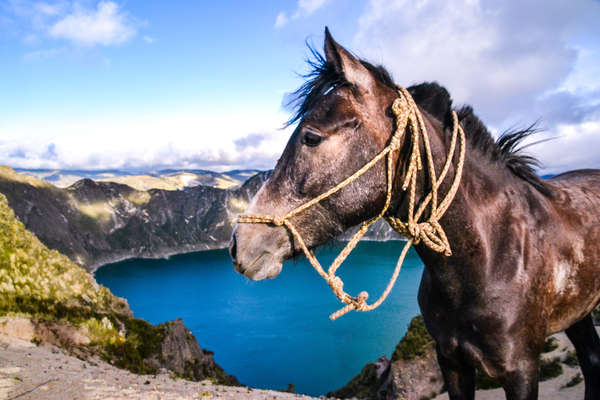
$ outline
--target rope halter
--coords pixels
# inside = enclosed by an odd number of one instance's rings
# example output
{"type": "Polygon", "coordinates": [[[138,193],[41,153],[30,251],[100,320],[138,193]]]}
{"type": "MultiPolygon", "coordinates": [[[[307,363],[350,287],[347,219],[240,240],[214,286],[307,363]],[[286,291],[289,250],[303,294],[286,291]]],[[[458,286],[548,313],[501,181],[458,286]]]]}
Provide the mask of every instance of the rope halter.
{"type": "Polygon", "coordinates": [[[338,299],[347,305],[330,315],[330,319],[334,320],[352,310],[369,311],[378,307],[388,296],[396,281],[407,253],[411,245],[423,243],[433,250],[449,257],[452,253],[451,248],[445,233],[439,222],[451,203],[459,187],[465,156],[465,134],[459,123],[456,112],[452,111],[453,130],[450,146],[443,169],[437,178],[429,139],[422,115],[409,92],[404,87],[398,87],[399,96],[392,104],[396,127],[388,145],[377,155],[353,174],[327,191],[294,209],[283,216],[255,215],[239,215],[236,223],[268,224],[284,227],[289,230],[318,274],[326,281],[338,299]],[[332,195],[355,181],[385,157],[386,158],[387,174],[386,200],[382,209],[376,216],[364,222],[332,263],[326,272],[313,253],[306,245],[301,235],[291,221],[293,217],[332,195]],[[393,229],[408,239],[400,255],[393,273],[380,298],[371,304],[367,304],[368,294],[365,290],[353,297],[344,291],[343,282],[336,272],[372,224],[384,217],[393,229]],[[389,207],[392,195],[394,153],[400,149],[400,140],[408,126],[410,132],[412,146],[406,175],[401,190],[409,192],[407,221],[402,221],[398,218],[385,215],[389,207]],[[423,167],[419,143],[422,138],[431,184],[431,190],[415,211],[417,176],[423,167]],[[460,137],[460,152],[453,181],[448,192],[442,201],[438,203],[438,189],[446,176],[455,154],[457,137],[460,137]],[[418,221],[428,206],[430,207],[429,219],[421,222],[418,221]]]}

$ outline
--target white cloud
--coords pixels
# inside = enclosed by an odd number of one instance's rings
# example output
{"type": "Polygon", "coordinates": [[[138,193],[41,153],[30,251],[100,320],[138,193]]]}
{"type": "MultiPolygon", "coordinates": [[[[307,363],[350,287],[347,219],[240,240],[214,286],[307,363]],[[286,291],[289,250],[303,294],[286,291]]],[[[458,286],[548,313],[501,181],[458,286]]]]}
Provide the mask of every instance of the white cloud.
{"type": "MultiPolygon", "coordinates": [[[[543,6],[535,2],[488,2],[469,0],[450,2],[435,0],[426,0],[415,3],[407,0],[372,0],[366,13],[361,18],[354,42],[355,48],[369,58],[382,62],[392,70],[398,83],[407,84],[435,79],[448,88],[456,100],[474,104],[483,115],[493,121],[503,120],[512,111],[533,102],[537,96],[560,85],[569,74],[575,64],[578,54],[571,40],[577,29],[581,29],[582,13],[595,12],[600,19],[600,4],[595,5],[589,0],[574,1],[567,3],[561,0],[544,1],[543,6]]],[[[588,26],[589,33],[600,34],[598,27],[588,26]]]]}
{"type": "Polygon", "coordinates": [[[9,13],[0,17],[5,18],[13,24],[13,30],[21,35],[23,42],[30,46],[43,45],[48,38],[56,40],[65,40],[79,46],[84,47],[117,45],[126,42],[136,35],[137,28],[142,24],[119,6],[116,2],[104,0],[89,0],[85,1],[71,0],[61,0],[50,2],[26,0],[10,0],[8,5],[4,7],[0,6],[0,11],[3,9],[9,13]]]}
{"type": "Polygon", "coordinates": [[[153,44],[156,40],[152,37],[145,35],[144,37],[143,35],[143,40],[148,44],[153,44]]]}
{"type": "Polygon", "coordinates": [[[600,165],[598,149],[600,145],[600,76],[597,71],[600,54],[600,42],[594,39],[600,36],[600,3],[592,0],[576,0],[565,2],[561,0],[493,2],[473,0],[447,2],[442,0],[371,0],[360,20],[353,42],[348,47],[366,59],[385,65],[392,73],[397,83],[407,86],[424,81],[437,81],[448,89],[454,100],[454,105],[471,104],[478,115],[491,127],[501,131],[508,127],[523,126],[539,119],[548,136],[559,136],[557,140],[534,146],[530,151],[539,155],[547,170],[557,172],[562,168],[600,165]],[[571,157],[563,156],[566,149],[573,152],[571,157]]]}
{"type": "Polygon", "coordinates": [[[307,16],[310,15],[323,6],[328,0],[298,0],[298,7],[297,14],[302,14],[307,16]]]}
{"type": "MultiPolygon", "coordinates": [[[[567,169],[600,166],[600,76],[597,71],[600,60],[600,24],[600,4],[591,0],[528,2],[495,2],[464,0],[460,3],[437,0],[370,0],[359,22],[348,22],[357,29],[353,42],[346,47],[367,59],[388,66],[399,84],[408,85],[422,81],[435,80],[448,88],[457,106],[469,102],[486,123],[498,130],[517,124],[523,126],[541,118],[541,125],[548,131],[540,137],[558,137],[552,141],[528,149],[544,163],[543,173],[554,173],[567,169]]],[[[281,153],[290,132],[277,131],[286,116],[255,107],[252,111],[240,106],[240,110],[168,113],[162,110],[154,115],[138,115],[128,112],[127,117],[100,115],[88,120],[62,117],[54,121],[38,117],[24,125],[0,120],[0,163],[25,168],[142,168],[176,167],[221,169],[244,168],[270,168],[281,153]]],[[[113,2],[93,2],[95,9],[67,2],[56,8],[29,2],[32,7],[19,9],[22,14],[35,15],[38,37],[53,32],[54,36],[84,46],[120,44],[136,35],[136,21],[113,2]]],[[[327,0],[310,1],[299,0],[294,9],[280,12],[275,22],[275,27],[282,27],[294,20],[311,15],[326,4],[327,0]]],[[[31,51],[24,56],[28,60],[52,56],[70,48],[66,46],[56,49],[31,51]]],[[[152,43],[153,37],[142,35],[141,40],[152,43]]]]}
{"type": "Polygon", "coordinates": [[[289,20],[285,12],[282,11],[277,15],[275,23],[275,28],[280,28],[284,26],[288,23],[289,20]]]}
{"type": "Polygon", "coordinates": [[[279,129],[286,116],[277,112],[272,113],[256,108],[251,110],[246,106],[239,109],[227,110],[208,109],[169,113],[163,112],[154,114],[100,115],[88,119],[75,116],[67,121],[64,116],[59,119],[44,118],[23,122],[0,122],[0,165],[6,164],[18,168],[111,169],[205,168],[215,170],[227,170],[241,168],[271,169],[282,151],[291,133],[279,129]]]}
{"type": "Polygon", "coordinates": [[[15,16],[27,20],[33,30],[38,31],[45,29],[47,26],[49,21],[65,11],[67,8],[67,2],[59,1],[53,4],[28,0],[10,0],[7,9],[15,16]]]}
{"type": "Polygon", "coordinates": [[[598,151],[600,148],[600,121],[595,121],[576,124],[562,124],[557,127],[553,131],[541,136],[552,139],[541,145],[530,147],[531,154],[538,158],[542,164],[541,174],[554,174],[573,169],[590,168],[600,169],[600,157],[598,151]]]}
{"type": "Polygon", "coordinates": [[[124,43],[136,34],[136,30],[132,21],[128,14],[121,10],[116,3],[109,1],[102,1],[97,4],[97,9],[87,9],[77,4],[72,13],[65,16],[49,28],[48,32],[51,37],[63,39],[70,41],[83,46],[105,45],[105,46],[124,43]]]}
{"type": "Polygon", "coordinates": [[[302,17],[307,17],[311,15],[316,11],[324,6],[324,5],[331,0],[298,0],[297,6],[295,11],[294,11],[289,18],[287,13],[282,11],[277,15],[275,23],[275,28],[280,28],[288,24],[292,20],[296,20],[302,17]]]}

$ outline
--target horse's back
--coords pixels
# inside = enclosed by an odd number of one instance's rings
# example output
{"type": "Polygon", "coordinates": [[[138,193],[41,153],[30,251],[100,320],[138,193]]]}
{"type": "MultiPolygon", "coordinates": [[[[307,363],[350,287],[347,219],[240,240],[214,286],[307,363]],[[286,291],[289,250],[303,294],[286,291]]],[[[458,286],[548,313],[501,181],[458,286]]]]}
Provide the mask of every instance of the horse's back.
{"type": "Polygon", "coordinates": [[[563,330],[587,314],[597,304],[600,297],[600,170],[585,169],[566,172],[546,180],[552,192],[553,216],[554,224],[552,248],[546,248],[546,253],[556,255],[548,258],[553,260],[554,275],[555,305],[550,317],[550,333],[563,330]]]}
{"type": "Polygon", "coordinates": [[[596,169],[579,169],[565,172],[554,176],[548,179],[549,182],[558,183],[568,182],[577,183],[582,183],[591,182],[600,187],[600,170],[596,169]]]}
{"type": "Polygon", "coordinates": [[[547,180],[548,183],[552,190],[554,203],[568,213],[573,212],[577,214],[585,216],[585,220],[591,223],[595,220],[600,219],[600,170],[592,169],[582,169],[567,172],[557,175],[547,180]]]}

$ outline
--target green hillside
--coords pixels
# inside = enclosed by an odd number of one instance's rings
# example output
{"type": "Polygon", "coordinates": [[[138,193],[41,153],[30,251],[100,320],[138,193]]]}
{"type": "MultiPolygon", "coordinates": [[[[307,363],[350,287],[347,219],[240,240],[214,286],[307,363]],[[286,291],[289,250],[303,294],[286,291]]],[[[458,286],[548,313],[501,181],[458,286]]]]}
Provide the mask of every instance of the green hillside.
{"type": "Polygon", "coordinates": [[[235,378],[227,376],[214,361],[211,353],[199,347],[193,334],[178,320],[155,326],[143,320],[134,318],[125,300],[115,296],[106,288],[97,284],[93,277],[65,256],[45,246],[17,220],[4,195],[0,194],[0,318],[0,324],[6,324],[14,317],[25,317],[31,321],[36,330],[35,341],[52,343],[63,347],[81,357],[97,355],[117,366],[138,373],[155,373],[161,368],[166,368],[176,375],[193,380],[209,378],[221,383],[236,384],[235,378]]]}
{"type": "Polygon", "coordinates": [[[45,246],[17,220],[4,195],[0,194],[0,313],[5,314],[13,313],[30,315],[42,319],[75,319],[79,322],[97,316],[130,316],[131,312],[125,300],[112,295],[108,289],[97,284],[93,277],[65,256],[54,250],[50,250],[45,246]]]}

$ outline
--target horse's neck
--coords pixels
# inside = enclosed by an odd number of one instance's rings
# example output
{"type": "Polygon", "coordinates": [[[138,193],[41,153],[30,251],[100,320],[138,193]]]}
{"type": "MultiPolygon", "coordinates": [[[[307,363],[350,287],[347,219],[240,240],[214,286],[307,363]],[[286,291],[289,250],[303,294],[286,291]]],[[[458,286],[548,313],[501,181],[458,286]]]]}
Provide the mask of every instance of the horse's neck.
{"type": "MultiPolygon", "coordinates": [[[[477,228],[482,213],[486,213],[490,202],[499,209],[510,206],[506,197],[501,195],[505,189],[500,182],[505,181],[499,178],[507,176],[506,171],[500,171],[476,149],[473,149],[467,140],[465,144],[466,148],[465,160],[458,190],[450,206],[440,221],[453,253],[457,255],[471,251],[473,246],[481,245],[485,241],[482,231],[477,228]]],[[[432,121],[425,113],[424,118],[428,133],[435,169],[438,176],[447,158],[450,142],[450,134],[444,131],[437,121],[432,121]]],[[[427,172],[426,155],[422,139],[420,143],[423,162],[423,168],[418,175],[416,191],[416,209],[431,190],[431,181],[427,172]]],[[[443,254],[437,253],[422,243],[416,246],[417,251],[427,266],[446,265],[446,259],[443,254]]],[[[438,191],[438,203],[446,196],[455,178],[458,161],[459,143],[457,147],[448,173],[438,191]]],[[[394,196],[398,199],[394,206],[395,216],[405,220],[407,216],[409,195],[405,192],[401,192],[398,182],[404,178],[398,174],[395,191],[401,195],[394,196]]],[[[426,221],[429,216],[429,206],[418,222],[426,221]]],[[[450,271],[443,271],[444,277],[451,276],[450,271]]]]}

